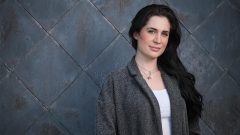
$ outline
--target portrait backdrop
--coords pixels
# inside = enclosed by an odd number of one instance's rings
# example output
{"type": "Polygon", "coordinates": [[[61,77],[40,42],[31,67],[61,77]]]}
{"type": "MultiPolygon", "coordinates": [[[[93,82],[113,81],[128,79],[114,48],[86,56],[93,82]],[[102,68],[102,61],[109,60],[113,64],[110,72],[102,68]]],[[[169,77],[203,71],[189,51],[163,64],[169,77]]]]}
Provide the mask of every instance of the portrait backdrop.
{"type": "Polygon", "coordinates": [[[178,52],[181,59],[189,72],[193,73],[196,78],[196,88],[203,95],[204,105],[203,115],[199,122],[203,135],[240,135],[240,0],[235,0],[112,0],[0,0],[0,135],[94,135],[96,108],[96,102],[105,77],[113,70],[124,67],[136,52],[131,46],[128,34],[131,21],[137,12],[143,7],[150,4],[162,4],[167,5],[175,11],[182,29],[182,39],[178,52]]]}

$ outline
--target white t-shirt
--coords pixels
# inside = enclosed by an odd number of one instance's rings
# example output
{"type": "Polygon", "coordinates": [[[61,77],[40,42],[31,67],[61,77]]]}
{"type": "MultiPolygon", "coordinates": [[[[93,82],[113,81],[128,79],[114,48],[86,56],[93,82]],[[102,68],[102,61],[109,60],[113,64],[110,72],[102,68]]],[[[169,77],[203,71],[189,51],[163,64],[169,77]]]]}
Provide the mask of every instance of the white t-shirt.
{"type": "Polygon", "coordinates": [[[171,135],[171,112],[170,101],[169,96],[166,89],[162,90],[153,90],[153,92],[158,101],[160,108],[161,117],[162,125],[163,135],[171,135]]]}

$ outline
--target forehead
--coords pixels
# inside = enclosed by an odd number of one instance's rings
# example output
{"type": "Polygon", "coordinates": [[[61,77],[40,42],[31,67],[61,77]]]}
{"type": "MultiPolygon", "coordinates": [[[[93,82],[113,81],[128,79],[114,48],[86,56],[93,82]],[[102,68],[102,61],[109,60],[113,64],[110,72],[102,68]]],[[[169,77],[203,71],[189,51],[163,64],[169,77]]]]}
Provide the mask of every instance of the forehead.
{"type": "Polygon", "coordinates": [[[151,17],[150,17],[148,21],[144,27],[150,27],[154,28],[158,30],[162,30],[161,31],[163,30],[170,31],[170,25],[169,21],[166,17],[162,16],[153,16],[151,17]]]}

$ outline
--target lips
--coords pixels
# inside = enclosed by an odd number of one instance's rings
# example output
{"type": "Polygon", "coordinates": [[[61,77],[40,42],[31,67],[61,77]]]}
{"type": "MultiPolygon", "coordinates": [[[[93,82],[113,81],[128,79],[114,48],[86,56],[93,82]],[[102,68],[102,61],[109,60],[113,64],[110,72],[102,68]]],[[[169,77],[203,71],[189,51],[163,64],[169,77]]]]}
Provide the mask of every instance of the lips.
{"type": "Polygon", "coordinates": [[[149,46],[152,51],[157,52],[162,48],[159,47],[149,46]]]}

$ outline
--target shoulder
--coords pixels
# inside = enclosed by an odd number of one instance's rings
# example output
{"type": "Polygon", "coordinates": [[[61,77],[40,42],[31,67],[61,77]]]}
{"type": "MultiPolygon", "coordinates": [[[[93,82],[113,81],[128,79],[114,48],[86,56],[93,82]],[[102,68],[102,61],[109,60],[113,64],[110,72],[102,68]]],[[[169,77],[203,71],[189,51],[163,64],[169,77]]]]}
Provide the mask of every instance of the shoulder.
{"type": "Polygon", "coordinates": [[[115,70],[109,73],[105,79],[103,85],[102,83],[101,92],[104,93],[108,93],[108,94],[112,93],[112,94],[116,91],[118,91],[122,89],[125,85],[127,82],[128,71],[127,68],[123,68],[121,69],[115,70]]]}
{"type": "Polygon", "coordinates": [[[111,71],[106,77],[102,85],[102,87],[112,87],[122,85],[127,81],[127,78],[129,78],[129,72],[127,68],[125,67],[123,68],[111,71]]]}
{"type": "Polygon", "coordinates": [[[124,68],[118,69],[110,72],[107,76],[105,80],[105,81],[109,80],[116,81],[123,79],[129,75],[128,69],[125,67],[124,68]]]}

